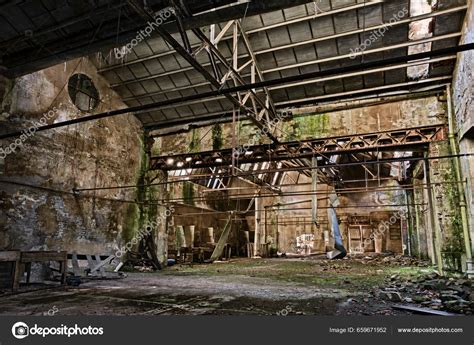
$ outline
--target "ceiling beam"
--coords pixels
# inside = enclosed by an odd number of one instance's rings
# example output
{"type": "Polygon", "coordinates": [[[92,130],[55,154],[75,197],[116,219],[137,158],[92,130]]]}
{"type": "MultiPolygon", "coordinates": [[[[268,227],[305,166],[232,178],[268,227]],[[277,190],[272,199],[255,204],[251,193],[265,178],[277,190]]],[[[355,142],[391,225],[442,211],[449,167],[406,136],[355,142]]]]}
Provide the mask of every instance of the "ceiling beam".
{"type": "MultiPolygon", "coordinates": [[[[422,65],[428,65],[444,61],[455,60],[457,55],[450,55],[450,56],[420,61],[393,65],[386,67],[371,69],[349,73],[337,74],[322,78],[300,81],[267,88],[269,91],[281,89],[284,89],[319,83],[326,81],[342,79],[371,74],[412,67],[422,65]]],[[[163,107],[159,110],[174,108],[177,106],[188,106],[208,102],[223,100],[225,96],[218,96],[216,97],[204,98],[197,100],[175,104],[165,107],[163,107]]],[[[439,79],[423,79],[429,81],[434,81],[439,79]]],[[[396,85],[387,85],[387,87],[392,87],[396,85]]],[[[377,86],[376,90],[382,88],[377,86]]],[[[263,92],[262,89],[256,92],[263,92]]],[[[323,95],[322,98],[328,95],[323,95]]],[[[368,91],[370,89],[364,89],[368,91]]]]}
{"type": "MultiPolygon", "coordinates": [[[[309,15],[291,20],[273,24],[246,31],[247,35],[251,35],[276,28],[293,24],[300,22],[312,20],[319,18],[359,9],[383,3],[385,0],[377,0],[360,4],[342,7],[334,10],[330,10],[319,13],[313,15],[309,15]]],[[[100,72],[104,72],[126,66],[129,66],[138,63],[143,62],[170,55],[176,54],[175,50],[171,50],[166,52],[155,54],[149,56],[128,61],[122,63],[104,67],[98,70],[100,72]]],[[[221,37],[220,41],[230,40],[234,37],[231,35],[221,37]]],[[[219,18],[215,23],[221,23],[227,20],[219,18]]],[[[201,44],[196,44],[191,46],[194,48],[198,48],[201,44]]],[[[464,9],[468,7],[465,5],[464,9]]]]}
{"type": "MultiPolygon", "coordinates": [[[[356,109],[412,99],[417,99],[433,97],[444,93],[445,85],[439,85],[439,89],[427,90],[412,88],[398,94],[388,93],[381,93],[377,95],[370,95],[366,97],[348,98],[340,99],[336,101],[326,102],[322,102],[316,106],[307,106],[303,108],[284,108],[291,113],[291,118],[321,115],[346,110],[356,109]]],[[[227,113],[218,112],[209,114],[204,117],[186,117],[153,123],[147,122],[143,125],[149,137],[161,137],[175,134],[188,132],[194,128],[200,128],[216,124],[232,123],[232,113],[227,113]]]]}
{"type": "MultiPolygon", "coordinates": [[[[392,64],[449,55],[474,49],[474,43],[471,43],[462,45],[405,56],[394,57],[388,59],[368,62],[321,71],[302,74],[283,78],[279,78],[240,86],[236,86],[194,95],[167,100],[139,106],[107,111],[107,112],[85,115],[79,118],[73,119],[39,127],[36,132],[46,131],[51,129],[64,127],[76,124],[127,114],[131,114],[142,111],[149,111],[159,109],[164,106],[175,104],[185,101],[194,100],[215,96],[227,93],[231,94],[248,90],[274,86],[299,81],[324,77],[336,74],[346,73],[358,71],[363,71],[368,68],[373,68],[387,66],[392,64]]],[[[24,133],[21,130],[0,135],[0,139],[13,138],[20,136],[24,133]]]]}

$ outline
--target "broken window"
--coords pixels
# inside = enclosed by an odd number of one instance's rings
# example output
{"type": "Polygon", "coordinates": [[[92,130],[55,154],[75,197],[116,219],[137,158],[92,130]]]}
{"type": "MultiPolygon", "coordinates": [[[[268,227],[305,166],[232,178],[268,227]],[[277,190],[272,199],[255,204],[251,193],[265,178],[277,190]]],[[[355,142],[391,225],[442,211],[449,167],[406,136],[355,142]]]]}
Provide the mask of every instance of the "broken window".
{"type": "Polygon", "coordinates": [[[75,106],[79,109],[83,111],[90,111],[94,109],[98,105],[99,101],[99,95],[98,91],[92,81],[89,77],[83,74],[75,74],[70,77],[68,85],[68,91],[71,99],[75,106]]]}

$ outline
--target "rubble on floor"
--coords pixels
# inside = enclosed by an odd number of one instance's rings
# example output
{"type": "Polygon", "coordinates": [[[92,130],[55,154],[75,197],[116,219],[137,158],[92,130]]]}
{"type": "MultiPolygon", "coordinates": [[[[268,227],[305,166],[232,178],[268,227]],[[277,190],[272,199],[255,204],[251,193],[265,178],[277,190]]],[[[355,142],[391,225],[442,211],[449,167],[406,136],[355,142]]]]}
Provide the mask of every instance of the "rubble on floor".
{"type": "Polygon", "coordinates": [[[470,315],[474,314],[474,294],[472,290],[473,283],[472,280],[441,277],[436,273],[432,273],[414,278],[403,278],[397,275],[391,276],[387,285],[380,289],[375,291],[373,295],[391,302],[401,302],[406,304],[429,308],[435,310],[441,310],[456,313],[470,315]]]}
{"type": "Polygon", "coordinates": [[[355,261],[364,262],[368,262],[376,264],[388,264],[392,266],[402,266],[423,267],[427,267],[431,265],[430,261],[422,260],[416,258],[403,255],[381,254],[375,254],[371,255],[367,255],[362,257],[356,257],[351,258],[355,261]]]}

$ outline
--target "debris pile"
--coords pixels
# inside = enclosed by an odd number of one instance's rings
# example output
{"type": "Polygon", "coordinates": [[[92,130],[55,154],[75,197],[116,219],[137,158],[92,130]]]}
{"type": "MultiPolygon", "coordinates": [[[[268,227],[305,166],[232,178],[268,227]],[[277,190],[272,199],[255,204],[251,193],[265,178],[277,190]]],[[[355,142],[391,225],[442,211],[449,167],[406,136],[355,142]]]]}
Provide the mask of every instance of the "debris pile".
{"type": "Polygon", "coordinates": [[[474,314],[474,294],[472,290],[473,282],[468,279],[461,279],[441,277],[436,273],[432,273],[424,276],[410,279],[402,278],[397,275],[391,276],[389,284],[384,289],[376,291],[375,294],[384,300],[396,303],[404,303],[427,308],[434,310],[441,310],[469,315],[474,314]]]}
{"type": "Polygon", "coordinates": [[[379,264],[385,264],[393,266],[401,266],[422,267],[426,267],[430,265],[430,262],[425,260],[420,260],[420,259],[403,255],[389,255],[391,254],[381,255],[377,255],[368,256],[360,257],[356,257],[352,260],[364,263],[379,264]]]}

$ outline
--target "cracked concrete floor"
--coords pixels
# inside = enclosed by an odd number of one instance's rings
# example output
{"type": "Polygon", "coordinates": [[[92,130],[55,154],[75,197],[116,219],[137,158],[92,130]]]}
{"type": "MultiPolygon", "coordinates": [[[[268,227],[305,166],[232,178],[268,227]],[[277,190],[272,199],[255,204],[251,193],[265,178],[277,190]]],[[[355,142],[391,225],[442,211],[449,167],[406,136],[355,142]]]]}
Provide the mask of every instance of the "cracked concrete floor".
{"type": "Polygon", "coordinates": [[[121,279],[99,280],[87,280],[77,288],[68,287],[34,291],[17,294],[0,294],[0,315],[42,315],[48,312],[58,315],[398,315],[402,314],[391,309],[390,304],[371,295],[375,288],[382,285],[391,274],[415,275],[421,268],[405,267],[394,267],[377,263],[365,263],[353,260],[330,261],[311,259],[238,259],[223,263],[216,263],[209,265],[175,266],[159,272],[149,273],[126,273],[128,277],[121,279]]]}

